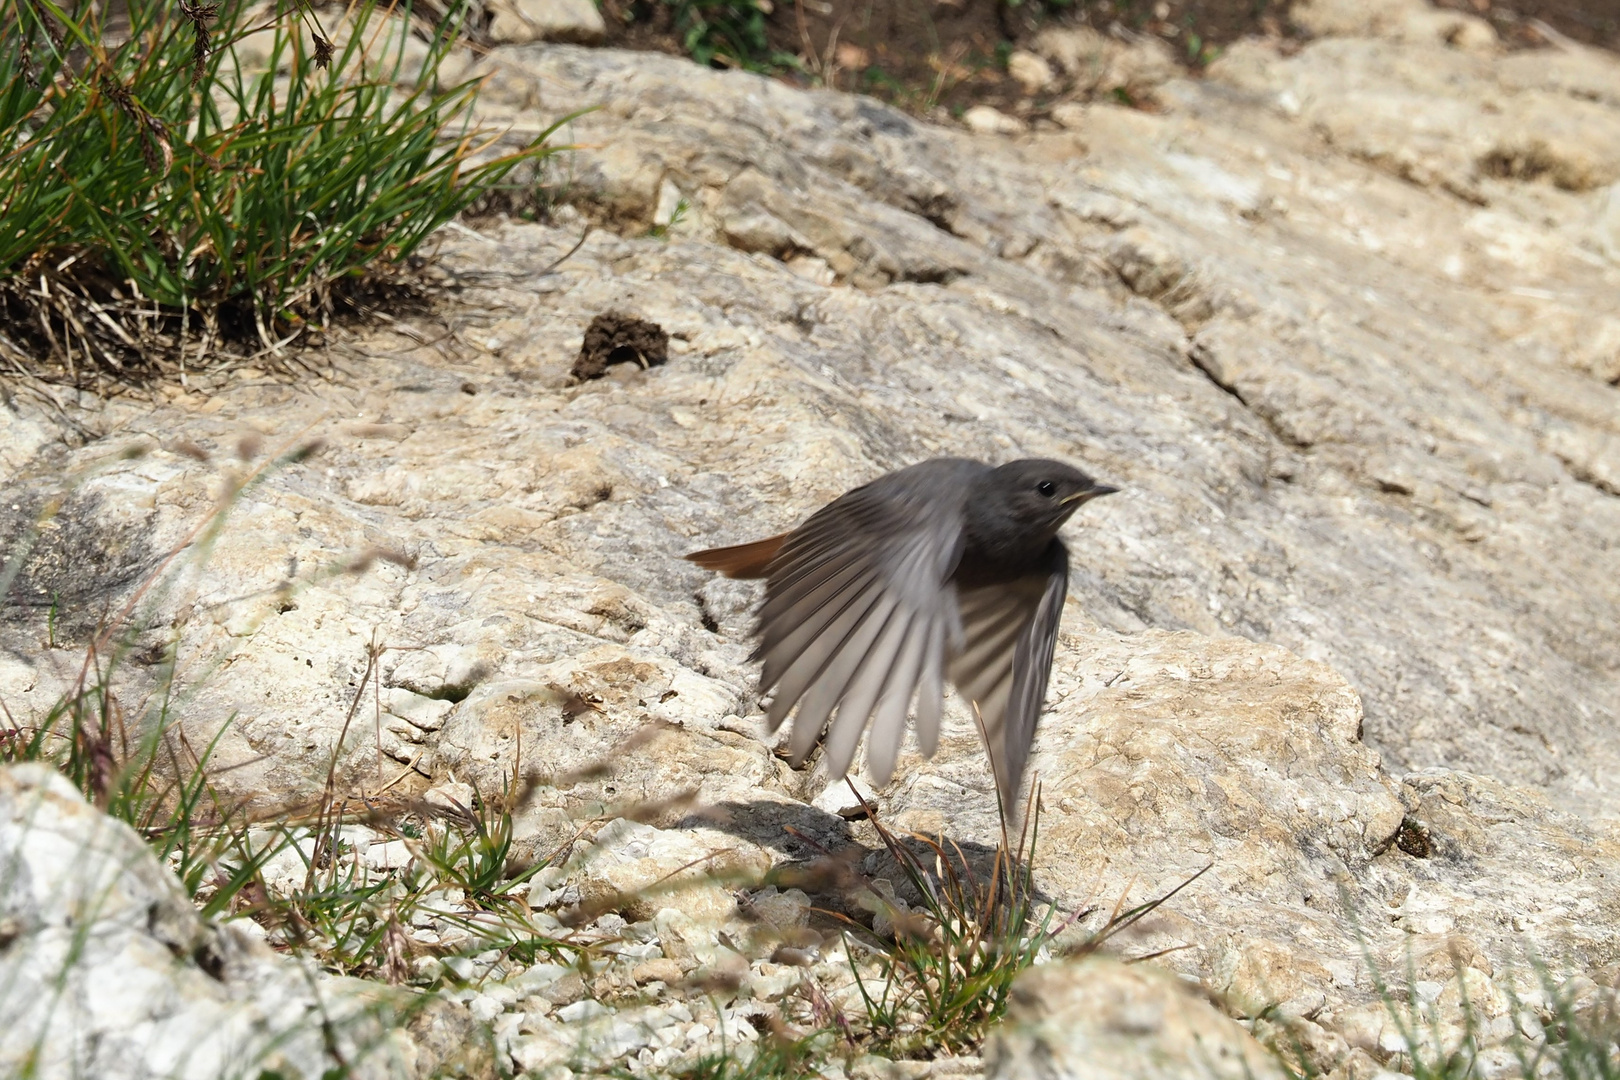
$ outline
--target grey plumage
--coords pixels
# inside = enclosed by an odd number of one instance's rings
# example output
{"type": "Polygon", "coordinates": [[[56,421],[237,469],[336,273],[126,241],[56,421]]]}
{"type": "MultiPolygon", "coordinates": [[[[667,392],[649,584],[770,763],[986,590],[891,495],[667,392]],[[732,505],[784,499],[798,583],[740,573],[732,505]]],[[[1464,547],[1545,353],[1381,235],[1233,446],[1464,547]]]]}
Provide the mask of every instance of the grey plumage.
{"type": "Polygon", "coordinates": [[[734,577],[764,577],[768,588],[758,615],[754,659],[763,661],[762,688],[775,690],[765,721],[773,733],[797,707],[789,748],[799,763],[823,736],[831,775],[843,775],[870,723],[867,758],[874,781],[881,785],[891,777],[914,700],[919,749],[928,757],[937,749],[946,677],[977,708],[1002,804],[1012,814],[1044,698],[1067,585],[1068,553],[1056,532],[1080,504],[1115,490],[1060,462],[1029,458],[996,468],[966,459],[942,457],[888,474],[836,499],[789,533],[741,546],[694,553],[688,558],[734,577]]]}

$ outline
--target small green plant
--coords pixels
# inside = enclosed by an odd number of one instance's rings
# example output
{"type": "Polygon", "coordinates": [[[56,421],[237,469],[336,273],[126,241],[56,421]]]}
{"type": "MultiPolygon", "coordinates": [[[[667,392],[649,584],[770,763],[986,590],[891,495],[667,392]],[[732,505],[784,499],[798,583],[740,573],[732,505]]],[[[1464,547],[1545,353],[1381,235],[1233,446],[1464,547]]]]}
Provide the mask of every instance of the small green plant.
{"type": "Polygon", "coordinates": [[[647,235],[652,238],[661,239],[666,239],[670,234],[687,216],[691,207],[690,201],[683,196],[677,202],[667,223],[655,225],[648,229],[647,235]]]}
{"type": "Polygon", "coordinates": [[[1005,818],[1002,843],[996,851],[988,882],[976,875],[957,846],[953,861],[943,838],[913,837],[909,845],[871,815],[879,836],[921,904],[914,910],[877,890],[871,894],[894,932],[891,941],[880,943],[874,953],[880,973],[876,990],[861,976],[855,950],[845,941],[861,997],[873,1029],[885,1048],[905,1052],[937,1047],[955,1051],[977,1044],[985,1027],[1003,1015],[1012,980],[1032,963],[1049,938],[1050,912],[1038,914],[1026,853],[1032,853],[1037,830],[1034,813],[1028,813],[1015,851],[1007,842],[1005,818]],[[932,855],[932,873],[923,860],[932,855]]]}
{"type": "Polygon", "coordinates": [[[362,291],[393,280],[427,238],[519,165],[551,154],[550,131],[506,154],[491,153],[500,133],[475,128],[468,119],[476,82],[439,89],[437,71],[456,39],[467,7],[456,2],[414,71],[406,71],[406,20],[394,20],[392,34],[375,0],[358,4],[335,44],[301,5],[291,25],[245,26],[245,4],[197,5],[128,0],[128,33],[110,36],[103,3],[61,6],[54,0],[16,0],[0,19],[0,325],[0,352],[12,365],[76,380],[195,368],[235,349],[272,349],[351,304],[362,291]],[[261,64],[239,58],[237,44],[260,30],[272,36],[261,64]],[[303,22],[315,27],[306,43],[303,22]]]}
{"type": "MultiPolygon", "coordinates": [[[[866,808],[880,839],[920,903],[913,909],[879,888],[870,893],[893,933],[879,938],[851,923],[858,937],[875,937],[866,951],[876,961],[877,979],[870,984],[862,975],[856,948],[845,945],[878,1050],[899,1056],[972,1050],[980,1044],[987,1028],[1004,1016],[1014,979],[1037,961],[1058,935],[1094,911],[1089,908],[1058,919],[1056,909],[1039,901],[1032,874],[1039,820],[1039,785],[1028,797],[1016,843],[1010,840],[1006,821],[987,876],[975,873],[960,847],[942,837],[897,837],[866,808]]],[[[1099,950],[1107,941],[1162,905],[1209,870],[1207,866],[1162,896],[1127,909],[1117,906],[1101,928],[1071,952],[1082,955],[1099,950]]]]}
{"type": "Polygon", "coordinates": [[[887,93],[897,98],[909,90],[903,82],[877,64],[873,63],[862,69],[859,76],[858,89],[863,92],[872,93],[887,93]]]}
{"type": "Polygon", "coordinates": [[[271,931],[273,940],[289,950],[311,957],[332,973],[432,986],[452,971],[440,964],[419,972],[412,961],[419,956],[466,957],[494,950],[527,965],[542,957],[570,963],[584,952],[538,923],[516,889],[548,864],[544,860],[515,875],[506,870],[512,827],[510,808],[493,809],[489,815],[410,802],[386,810],[363,803],[351,813],[346,800],[324,799],[311,824],[286,818],[260,823],[235,848],[252,854],[248,869],[253,886],[235,908],[236,914],[251,916],[271,931]],[[405,865],[379,869],[368,864],[362,849],[345,838],[354,823],[384,837],[403,841],[411,856],[405,865]],[[292,853],[303,870],[290,886],[284,873],[274,882],[267,880],[272,858],[292,853]],[[409,931],[414,926],[436,926],[460,944],[421,946],[409,931]],[[408,831],[398,823],[407,816],[424,821],[408,831]]]}
{"type": "Polygon", "coordinates": [[[460,889],[469,897],[486,906],[500,904],[508,900],[512,889],[528,880],[545,865],[539,862],[517,875],[510,874],[507,868],[513,837],[512,818],[502,799],[491,813],[483,799],[473,808],[454,806],[443,827],[429,830],[417,846],[418,857],[443,881],[460,889]]]}
{"type": "Polygon", "coordinates": [[[666,0],[673,8],[675,28],[683,49],[692,59],[703,65],[734,67],[757,71],[768,71],[797,66],[797,58],[773,49],[768,38],[765,15],[768,8],[757,0],[666,0]]]}
{"type": "Polygon", "coordinates": [[[851,949],[851,964],[868,1016],[884,1047],[905,1053],[937,1047],[956,1052],[977,1045],[986,1026],[1003,1016],[1013,980],[1034,962],[1052,934],[1052,912],[1037,905],[1029,861],[1038,832],[1037,815],[1030,809],[1015,847],[1007,843],[1006,822],[987,880],[976,875],[958,846],[948,850],[944,838],[913,837],[910,845],[872,818],[881,840],[921,903],[914,911],[876,893],[881,912],[893,928],[893,939],[876,951],[880,989],[869,990],[851,949]],[[923,860],[931,858],[932,872],[923,860]]]}
{"type": "Polygon", "coordinates": [[[517,889],[550,864],[540,859],[514,873],[510,858],[514,833],[513,812],[532,795],[539,781],[522,779],[520,754],[500,797],[474,795],[471,807],[449,799],[431,804],[415,800],[385,806],[373,797],[345,798],[336,784],[338,758],[365,691],[378,676],[378,661],[386,650],[373,641],[365,669],[332,751],[327,781],[315,811],[305,820],[283,813],[261,825],[268,842],[238,845],[252,854],[256,903],[245,909],[289,948],[312,957],[333,973],[384,979],[391,983],[437,983],[445,968],[416,979],[411,959],[421,951],[406,928],[421,922],[450,930],[463,943],[440,954],[463,957],[495,950],[529,964],[542,954],[556,960],[573,960],[583,952],[538,925],[517,889]],[[404,867],[372,868],[344,831],[353,823],[402,843],[411,854],[404,867]],[[301,885],[272,885],[262,872],[270,861],[258,851],[296,852],[303,865],[301,885]]]}

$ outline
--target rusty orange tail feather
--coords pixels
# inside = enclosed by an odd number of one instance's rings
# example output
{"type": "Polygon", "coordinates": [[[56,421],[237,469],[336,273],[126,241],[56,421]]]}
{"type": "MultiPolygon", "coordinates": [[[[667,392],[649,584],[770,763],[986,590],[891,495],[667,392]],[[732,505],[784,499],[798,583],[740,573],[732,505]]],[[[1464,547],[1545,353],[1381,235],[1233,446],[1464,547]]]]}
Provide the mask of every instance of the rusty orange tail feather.
{"type": "Polygon", "coordinates": [[[707,569],[714,570],[730,578],[745,579],[761,579],[767,576],[768,567],[780,549],[788,534],[784,533],[756,541],[734,546],[705,550],[688,554],[684,557],[707,569]]]}

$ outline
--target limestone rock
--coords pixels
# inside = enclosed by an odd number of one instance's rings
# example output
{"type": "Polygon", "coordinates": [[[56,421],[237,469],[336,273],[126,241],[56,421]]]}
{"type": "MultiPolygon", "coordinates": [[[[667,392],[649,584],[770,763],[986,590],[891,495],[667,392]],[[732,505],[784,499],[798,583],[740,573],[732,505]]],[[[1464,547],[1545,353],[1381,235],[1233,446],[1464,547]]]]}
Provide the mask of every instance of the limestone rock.
{"type": "MultiPolygon", "coordinates": [[[[533,86],[546,85],[546,115],[603,106],[575,122],[568,190],[579,205],[639,237],[672,187],[690,197],[689,238],[676,245],[596,234],[562,269],[529,283],[578,237],[536,226],[446,241],[447,262],[499,316],[467,337],[480,352],[454,373],[426,354],[397,355],[356,407],[368,428],[322,420],[328,457],[284,470],[248,495],[209,563],[156,594],[199,670],[218,670],[188,710],[204,735],[235,714],[219,750],[248,790],[296,795],[318,789],[374,639],[386,703],[370,697],[343,744],[348,780],[380,788],[402,774],[494,784],[560,734],[569,773],[655,719],[685,725],[666,745],[695,747],[677,787],[655,779],[653,799],[706,782],[705,799],[777,783],[753,736],[745,586],[682,576],[685,548],[787,526],[844,487],[927,453],[1075,455],[1133,491],[1076,527],[1089,553],[1074,583],[1080,606],[1110,628],[1182,627],[1267,640],[1334,665],[1363,696],[1368,738],[1398,771],[1443,763],[1543,787],[1568,806],[1619,807],[1606,717],[1620,705],[1608,637],[1619,601],[1610,567],[1620,460],[1613,378],[1618,268],[1593,248],[1600,194],[1478,172],[1475,130],[1522,96],[1582,113],[1592,168],[1569,156],[1566,178],[1600,177],[1617,105],[1592,90],[1609,58],[1539,52],[1537,70],[1427,42],[1329,36],[1286,58],[1263,44],[1234,46],[1205,84],[1172,78],[1157,90],[1190,113],[1088,107],[1085,150],[1061,132],[994,154],[866,100],[801,93],[742,73],[707,71],[669,57],[529,45],[497,51],[484,104],[492,120],[533,120],[533,86]],[[559,386],[583,330],[600,311],[629,306],[671,330],[673,357],[657,374],[576,391],[559,386]],[[575,657],[608,645],[659,669],[657,691],[574,705],[575,657]],[[1395,122],[1394,149],[1332,141],[1336,116],[1395,122]],[[525,706],[480,691],[506,679],[522,682],[525,706]],[[719,408],[762,394],[769,409],[719,408]],[[723,743],[727,768],[699,764],[723,743]],[[358,558],[387,548],[400,562],[358,558]]],[[[75,429],[107,434],[54,465],[25,452],[9,475],[0,533],[18,537],[78,478],[15,583],[5,642],[17,672],[10,706],[39,716],[72,667],[37,649],[53,593],[79,618],[122,596],[197,524],[225,470],[173,450],[183,440],[227,455],[247,426],[288,434],[321,417],[282,388],[227,386],[213,397],[175,393],[145,412],[126,402],[88,408],[75,429]]],[[[619,796],[597,778],[554,800],[560,817],[619,796]]],[[[53,413],[18,396],[7,409],[43,448],[53,413]]],[[[655,776],[639,752],[614,766],[655,776]]]]}
{"type": "Polygon", "coordinates": [[[1135,101],[1148,100],[1156,89],[1177,76],[1178,69],[1168,47],[1159,39],[1147,36],[1121,41],[1084,26],[1061,26],[1041,30],[1032,43],[1033,54],[1064,74],[1072,91],[1084,96],[1108,96],[1119,90],[1135,101]]]}
{"type": "Polygon", "coordinates": [[[1085,126],[1088,110],[1086,106],[1076,102],[1062,102],[1052,108],[1050,113],[1051,119],[1062,127],[1068,129],[1080,129],[1085,126]]]}
{"type": "Polygon", "coordinates": [[[1593,223],[1593,238],[1600,251],[1613,263],[1620,265],[1620,182],[1609,186],[1604,193],[1593,223]]]}
{"type": "Polygon", "coordinates": [[[604,38],[606,30],[601,14],[593,0],[488,0],[486,6],[490,16],[488,35],[494,43],[521,43],[535,41],[551,41],[570,42],[589,45],[598,43],[604,38]]]}
{"type": "Polygon", "coordinates": [[[828,783],[811,803],[817,808],[843,818],[856,818],[864,815],[867,808],[877,801],[869,783],[861,776],[852,776],[828,783]]]}
{"type": "MultiPolygon", "coordinates": [[[[314,1080],[343,1065],[355,1077],[427,1076],[437,1060],[429,1045],[414,1042],[403,1024],[430,1004],[373,984],[321,976],[270,952],[261,940],[232,926],[204,923],[171,875],[133,831],[87,805],[64,778],[41,765],[15,765],[0,769],[0,918],[8,938],[0,958],[0,1066],[9,1074],[47,1078],[171,1076],[206,1080],[245,1069],[314,1080]]],[[[416,1025],[431,1045],[435,1021],[416,1025]]],[[[464,1053],[466,1046],[444,1047],[446,1058],[464,1053]]]]}
{"type": "MultiPolygon", "coordinates": [[[[1620,177],[1620,130],[1613,107],[1587,95],[1580,75],[1531,79],[1517,72],[1496,82],[1494,63],[1474,50],[1433,47],[1431,20],[1471,28],[1480,20],[1402,0],[1384,5],[1302,5],[1293,9],[1295,19],[1323,14],[1320,32],[1340,34],[1310,46],[1315,59],[1276,63],[1264,45],[1240,45],[1212,66],[1211,74],[1220,80],[1267,92],[1334,146],[1414,183],[1444,188],[1482,206],[1492,199],[1490,179],[1544,180],[1571,191],[1593,190],[1620,177]],[[1466,86],[1483,87],[1478,93],[1462,90],[1466,86]],[[1331,56],[1327,74],[1320,61],[1331,56]],[[1413,20],[1427,28],[1413,31],[1413,20]]],[[[1620,60],[1571,55],[1567,62],[1583,75],[1587,67],[1607,66],[1611,80],[1620,69],[1620,60]]],[[[1563,68],[1565,56],[1541,67],[1563,68]]]]}
{"type": "Polygon", "coordinates": [[[1070,964],[1056,964],[1030,969],[1014,985],[1005,1024],[992,1035],[985,1054],[987,1080],[1019,1080],[1035,1076],[1057,1080],[1281,1080],[1286,1075],[1273,1056],[1236,1023],[1216,1010],[1192,987],[1148,965],[1129,966],[1097,958],[1070,964]]]}
{"type": "Polygon", "coordinates": [[[1439,9],[1421,0],[1306,0],[1289,8],[1289,18],[1295,25],[1315,36],[1365,37],[1448,45],[1459,50],[1490,53],[1498,44],[1494,28],[1485,19],[1459,12],[1439,9]]]}
{"type": "Polygon", "coordinates": [[[1025,93],[1033,95],[1049,88],[1053,83],[1056,76],[1050,64],[1039,55],[1025,50],[1015,50],[1008,56],[1007,67],[1009,75],[1018,83],[1025,93]]]}
{"type": "MultiPolygon", "coordinates": [[[[1030,766],[1040,782],[1038,886],[1063,912],[1093,910],[1068,933],[1072,945],[1098,930],[1114,905],[1140,902],[1185,887],[1146,923],[1113,940],[1126,957],[1167,952],[1163,963],[1202,983],[1233,1015],[1316,1025],[1324,1070],[1353,1045],[1377,1050],[1381,1032],[1398,1030],[1375,989],[1374,976],[1399,984],[1410,968],[1443,999],[1443,988],[1463,980],[1482,1002],[1539,992],[1525,949],[1542,959],[1557,980],[1596,968],[1616,944],[1620,902],[1603,885],[1620,867],[1620,838],[1611,827],[1590,828],[1557,813],[1526,791],[1446,770],[1423,771],[1396,786],[1357,736],[1363,717],[1356,697],[1329,668],[1247,642],[1155,633],[1120,638],[1067,630],[1060,638],[1052,697],[1030,766]],[[1560,880],[1556,902],[1529,882],[1544,873],[1560,880]]],[[[957,712],[932,763],[906,755],[881,810],[889,825],[989,848],[1001,831],[972,720],[957,712]]],[[[1514,1022],[1504,1018],[1498,1029],[1481,1029],[1485,1045],[1502,1045],[1514,1022]]],[[[1437,1025],[1461,1024],[1461,1013],[1438,1000],[1437,1025]]]]}
{"type": "Polygon", "coordinates": [[[964,124],[972,131],[978,134],[1016,134],[1026,130],[1027,126],[1024,122],[987,105],[976,105],[966,110],[963,116],[964,124]]]}
{"type": "Polygon", "coordinates": [[[571,877],[579,890],[581,906],[622,912],[630,919],[646,919],[665,909],[676,910],[698,923],[720,925],[734,913],[737,905],[730,889],[754,883],[772,865],[768,855],[754,846],[726,836],[687,830],[673,832],[619,819],[599,831],[591,845],[576,853],[577,870],[571,877]]]}

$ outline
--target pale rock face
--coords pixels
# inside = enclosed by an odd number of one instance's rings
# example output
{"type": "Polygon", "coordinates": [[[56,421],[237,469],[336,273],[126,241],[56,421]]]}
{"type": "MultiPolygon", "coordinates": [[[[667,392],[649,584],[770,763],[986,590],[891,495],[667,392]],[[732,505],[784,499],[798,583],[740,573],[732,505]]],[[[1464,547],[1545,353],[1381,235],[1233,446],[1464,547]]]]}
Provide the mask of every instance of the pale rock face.
{"type": "Polygon", "coordinates": [[[1007,67],[1008,73],[1020,86],[1026,94],[1036,94],[1050,87],[1056,79],[1056,75],[1049,63],[1038,54],[1023,50],[1015,50],[1008,56],[1007,67]]]}
{"type": "Polygon", "coordinates": [[[855,818],[865,815],[866,808],[875,804],[878,798],[864,777],[853,775],[842,779],[831,780],[810,803],[818,809],[843,818],[855,818]]]}
{"type": "Polygon", "coordinates": [[[0,922],[6,926],[7,941],[0,960],[0,1070],[21,1076],[23,1061],[31,1061],[30,1075],[48,1079],[93,1076],[116,1080],[160,1076],[203,1080],[264,1070],[315,1080],[344,1061],[358,1077],[426,1076],[433,1071],[434,1058],[405,1031],[404,1022],[415,1014],[414,1029],[435,1020],[405,995],[362,981],[327,977],[271,952],[257,935],[203,922],[172,876],[133,831],[86,804],[65,779],[41,765],[16,765],[0,769],[0,922]],[[327,1017],[336,1054],[329,1051],[316,1016],[327,1017]]]}
{"type": "Polygon", "coordinates": [[[489,0],[486,6],[491,18],[487,34],[494,43],[522,43],[534,41],[554,41],[593,44],[600,42],[606,34],[602,14],[591,0],[489,0]]]}
{"type": "Polygon", "coordinates": [[[1144,37],[1127,42],[1116,39],[1084,26],[1058,26],[1041,31],[1032,44],[1034,56],[1065,75],[1072,90],[1084,96],[1106,96],[1120,90],[1135,100],[1146,100],[1159,87],[1177,76],[1179,71],[1167,44],[1155,38],[1144,37]]]}
{"type": "MultiPolygon", "coordinates": [[[[1392,5],[1285,55],[1265,43],[1235,44],[1203,80],[1146,78],[1161,112],[1071,102],[1057,129],[998,140],[921,123],[878,104],[656,56],[530,44],[477,59],[488,118],[534,129],[580,109],[553,177],[567,202],[551,226],[488,222],[444,236],[442,273],[458,290],[413,337],[378,327],[336,347],[333,381],[226,380],[209,391],[70,403],[72,420],[21,393],[6,403],[0,536],[38,530],[0,620],[0,691],[17,724],[36,722],[74,675],[97,614],[120,608],[250,466],[232,457],[245,432],[273,447],[323,437],[321,455],[267,469],[207,549],[191,546],[139,605],[137,658],[178,642],[192,742],[215,735],[222,783],[274,805],[319,793],[336,748],[341,783],[363,794],[537,783],[519,815],[520,844],[567,867],[544,887],[573,898],[732,846],[750,866],[876,843],[814,769],[793,771],[763,740],[747,638],[756,586],[710,578],[679,556],[784,530],[851,486],[930,455],[1066,457],[1124,490],[1071,522],[1072,590],[1035,760],[1044,802],[1036,881],[1065,910],[1157,896],[1210,867],[1117,946],[1199,979],[1247,1022],[1286,1024],[1322,1068],[1363,1077],[1389,1060],[1357,928],[1384,973],[1526,999],[1530,952],[1559,980],[1598,977],[1616,954],[1620,749],[1612,735],[1620,705],[1620,393],[1615,376],[1620,267],[1604,245],[1620,151],[1620,62],[1576,48],[1503,56],[1409,22],[1417,8],[1392,5]],[[566,375],[593,316],[618,308],[670,331],[670,363],[572,386],[566,375]],[[670,238],[647,235],[683,199],[690,209],[670,238]],[[589,218],[599,227],[560,265],[589,218]]],[[[969,716],[958,704],[936,760],[907,759],[877,800],[882,818],[955,836],[977,858],[1000,834],[969,716]]],[[[729,901],[695,888],[698,903],[645,910],[699,966],[729,901]]],[[[1042,55],[1067,80],[1114,62],[1073,40],[1042,55]]],[[[149,664],[131,659],[120,691],[130,710],[157,687],[149,664]]],[[[1452,1000],[1438,990],[1423,1006],[1453,1024],[1452,1000]]]]}
{"type": "Polygon", "coordinates": [[[0,466],[8,474],[22,466],[53,440],[51,425],[42,422],[42,418],[8,399],[0,405],[0,466]]]}
{"type": "Polygon", "coordinates": [[[970,131],[979,134],[1017,134],[1027,129],[1027,125],[1016,117],[1010,116],[988,105],[976,105],[966,110],[963,116],[963,121],[970,131]]]}
{"type": "MultiPolygon", "coordinates": [[[[1612,262],[1620,266],[1620,182],[1609,186],[1603,194],[1592,224],[1593,238],[1600,251],[1612,262]]],[[[1620,376],[1620,367],[1615,373],[1620,376]]]]}
{"type": "MultiPolygon", "coordinates": [[[[1067,630],[1060,639],[1050,708],[1031,768],[1040,782],[1038,887],[1065,913],[1089,911],[1065,938],[1078,945],[1115,910],[1184,888],[1150,918],[1113,941],[1124,957],[1165,953],[1161,962],[1204,984],[1236,1016],[1321,1030],[1319,1064],[1331,1069],[1350,1048],[1399,1029],[1376,992],[1375,978],[1400,984],[1408,971],[1439,989],[1465,982],[1489,1019],[1508,1016],[1504,986],[1524,1000],[1539,989],[1531,954],[1564,971],[1592,969],[1619,944],[1620,902],[1604,884],[1620,867],[1620,837],[1557,813],[1527,791],[1444,770],[1416,772],[1397,784],[1359,739],[1361,703],[1331,668],[1247,641],[1151,632],[1122,638],[1067,630]],[[1545,875],[1561,884],[1537,889],[1529,880],[1545,875]]],[[[958,713],[932,763],[906,757],[883,803],[889,824],[988,850],[1000,830],[970,719],[958,713]]],[[[1462,1024],[1461,1006],[1440,994],[1440,1026],[1462,1024]]],[[[1505,1041],[1513,1028],[1507,1025],[1485,1041],[1505,1041]]]]}
{"type": "Polygon", "coordinates": [[[1455,49],[1488,54],[1495,51],[1498,41],[1494,28],[1485,19],[1450,10],[1440,10],[1420,0],[1306,0],[1289,8],[1289,20],[1314,36],[1355,37],[1448,46],[1455,49]]]}
{"type": "MultiPolygon", "coordinates": [[[[1587,68],[1615,65],[1612,56],[1594,59],[1581,52],[1535,54],[1542,67],[1574,69],[1563,77],[1532,77],[1518,58],[1501,61],[1468,49],[1436,47],[1426,34],[1397,34],[1392,41],[1361,36],[1329,36],[1311,47],[1318,61],[1331,57],[1328,65],[1276,61],[1275,54],[1259,43],[1238,43],[1211,66],[1211,77],[1246,90],[1269,94],[1281,109],[1308,125],[1340,151],[1421,186],[1441,188],[1483,208],[1494,200],[1481,183],[1485,177],[1545,180],[1566,191],[1583,192],[1612,183],[1620,173],[1620,136],[1612,104],[1586,93],[1587,68]]],[[[1477,19],[1418,5],[1424,16],[1471,27],[1477,19]]],[[[1345,8],[1376,19],[1378,5],[1351,4],[1345,8]]]]}
{"type": "Polygon", "coordinates": [[[699,830],[663,830],[619,819],[597,833],[590,846],[577,857],[579,869],[574,876],[582,904],[625,913],[626,918],[644,919],[669,908],[700,924],[721,924],[736,911],[736,901],[728,887],[755,883],[771,866],[770,855],[757,847],[721,834],[699,830]]]}
{"type": "Polygon", "coordinates": [[[1098,957],[1077,963],[1055,964],[1027,971],[1015,984],[1005,1024],[992,1035],[985,1054],[987,1080],[1115,1080],[1281,1080],[1286,1075],[1273,1056],[1236,1023],[1219,1012],[1192,987],[1151,967],[1125,965],[1098,957]]]}

